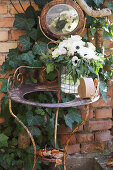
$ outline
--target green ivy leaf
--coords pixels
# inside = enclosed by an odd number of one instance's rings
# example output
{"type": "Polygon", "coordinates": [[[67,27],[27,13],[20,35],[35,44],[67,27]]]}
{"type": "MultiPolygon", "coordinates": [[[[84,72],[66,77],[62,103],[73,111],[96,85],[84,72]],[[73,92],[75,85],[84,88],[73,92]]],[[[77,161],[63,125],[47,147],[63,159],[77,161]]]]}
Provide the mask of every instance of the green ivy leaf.
{"type": "Polygon", "coordinates": [[[54,71],[54,64],[52,63],[47,63],[46,66],[46,70],[47,74],[53,71],[54,71]]]}
{"type": "Polygon", "coordinates": [[[0,148],[3,147],[8,147],[8,140],[9,136],[8,138],[5,134],[1,133],[0,136],[0,148]]]}
{"type": "Polygon", "coordinates": [[[34,19],[36,17],[35,12],[35,8],[34,10],[33,6],[30,6],[26,9],[25,14],[27,18],[33,18],[34,19]]]}
{"type": "Polygon", "coordinates": [[[77,110],[72,108],[69,113],[67,113],[64,117],[66,125],[72,129],[72,126],[74,122],[80,123],[81,122],[81,118],[80,114],[77,113],[77,110]]]}
{"type": "Polygon", "coordinates": [[[36,113],[43,116],[44,114],[45,116],[45,113],[43,109],[41,109],[37,108],[35,111],[36,113]]]}
{"type": "Polygon", "coordinates": [[[107,97],[106,93],[107,89],[107,86],[105,82],[100,80],[100,92],[102,95],[103,100],[107,103],[107,97]]]}
{"type": "Polygon", "coordinates": [[[36,116],[28,115],[27,118],[28,126],[39,125],[44,122],[44,118],[42,116],[38,115],[36,116]]]}
{"type": "Polygon", "coordinates": [[[33,161],[33,156],[29,154],[27,155],[26,156],[24,162],[24,168],[27,170],[31,170],[32,169],[33,161]]]}
{"type": "Polygon", "coordinates": [[[15,138],[13,138],[11,142],[11,144],[15,146],[18,145],[18,140],[15,138]]]}
{"type": "Polygon", "coordinates": [[[32,50],[34,55],[41,55],[46,52],[47,46],[47,44],[43,42],[39,43],[41,44],[35,43],[35,45],[34,45],[32,50]]]}
{"type": "Polygon", "coordinates": [[[33,137],[34,136],[40,136],[41,134],[41,132],[39,128],[37,127],[32,127],[31,126],[30,131],[33,137]]]}
{"type": "Polygon", "coordinates": [[[30,42],[30,38],[26,35],[23,35],[19,37],[19,40],[22,45],[23,43],[23,45],[22,49],[25,50],[29,50],[31,45],[33,44],[30,42]]]}
{"type": "Polygon", "coordinates": [[[32,28],[35,24],[35,20],[31,18],[28,18],[24,15],[26,14],[20,13],[18,14],[16,14],[15,17],[14,25],[13,26],[19,29],[26,30],[31,30],[32,28]]]}
{"type": "Polygon", "coordinates": [[[103,39],[106,40],[113,40],[113,37],[111,33],[104,30],[103,33],[103,39]]]}
{"type": "Polygon", "coordinates": [[[2,79],[2,81],[1,92],[6,93],[7,91],[7,81],[9,80],[5,79],[2,79]]]}
{"type": "Polygon", "coordinates": [[[41,35],[40,30],[39,28],[35,29],[37,28],[33,28],[29,31],[28,31],[27,35],[31,38],[36,41],[40,36],[41,35]]]}
{"type": "Polygon", "coordinates": [[[24,53],[19,56],[21,60],[26,62],[26,64],[27,64],[30,65],[28,64],[32,65],[34,61],[35,56],[33,55],[32,51],[28,51],[30,52],[24,53]]]}
{"type": "Polygon", "coordinates": [[[105,2],[104,1],[104,0],[93,0],[98,7],[105,2]]]}

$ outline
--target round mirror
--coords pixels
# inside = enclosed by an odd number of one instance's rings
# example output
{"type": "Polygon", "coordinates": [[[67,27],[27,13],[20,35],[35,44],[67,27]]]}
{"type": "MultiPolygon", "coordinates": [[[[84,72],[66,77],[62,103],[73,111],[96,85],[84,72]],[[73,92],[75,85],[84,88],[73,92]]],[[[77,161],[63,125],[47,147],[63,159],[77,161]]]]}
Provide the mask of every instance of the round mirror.
{"type": "Polygon", "coordinates": [[[79,6],[79,5],[72,1],[68,0],[53,0],[45,5],[42,11],[40,19],[41,19],[41,25],[45,32],[54,37],[59,38],[60,36],[64,36],[70,34],[79,34],[82,30],[84,27],[85,21],[83,12],[79,6]]]}
{"type": "Polygon", "coordinates": [[[79,17],[77,12],[74,8],[69,5],[65,4],[60,4],[56,5],[51,8],[50,9],[47,13],[46,18],[46,22],[48,26],[52,33],[53,32],[59,34],[64,34],[72,32],[77,26],[79,21],[79,17]]]}

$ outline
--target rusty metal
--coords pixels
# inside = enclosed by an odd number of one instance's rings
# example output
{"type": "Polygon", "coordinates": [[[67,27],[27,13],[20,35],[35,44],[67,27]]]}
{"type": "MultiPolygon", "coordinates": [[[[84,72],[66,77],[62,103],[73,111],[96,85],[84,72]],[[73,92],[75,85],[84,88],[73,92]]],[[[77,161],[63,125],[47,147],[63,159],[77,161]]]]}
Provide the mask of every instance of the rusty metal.
{"type": "Polygon", "coordinates": [[[12,108],[11,101],[9,98],[9,110],[11,115],[20,123],[29,135],[31,139],[34,149],[34,162],[32,170],[35,170],[36,162],[37,161],[36,158],[36,145],[34,139],[31,134],[29,130],[28,129],[18,117],[13,113],[12,108]]]}
{"type": "MultiPolygon", "coordinates": [[[[88,117],[89,111],[89,104],[94,102],[98,100],[100,96],[96,96],[92,99],[86,99],[76,98],[73,100],[68,102],[62,103],[61,102],[61,93],[60,88],[58,83],[54,82],[50,84],[48,83],[47,85],[38,83],[36,84],[23,84],[23,76],[22,72],[24,68],[27,69],[41,69],[41,67],[35,67],[23,66],[19,66],[21,67],[17,68],[13,76],[9,77],[8,81],[7,90],[8,88],[9,105],[9,109],[10,113],[23,127],[29,135],[31,139],[34,149],[34,162],[32,170],[35,170],[36,162],[36,160],[37,158],[43,161],[54,162],[55,162],[55,168],[57,168],[58,164],[62,162],[62,164],[64,168],[64,170],[66,170],[66,153],[68,146],[70,140],[73,134],[81,125],[85,123],[88,117]],[[49,159],[48,157],[40,157],[36,152],[36,147],[35,142],[31,134],[28,129],[17,117],[12,111],[11,100],[16,102],[33,106],[45,107],[56,108],[55,122],[54,131],[54,148],[50,150],[52,150],[56,149],[57,132],[58,115],[59,109],[60,108],[69,107],[73,107],[77,106],[86,105],[86,114],[85,118],[72,132],[69,137],[63,150],[62,149],[63,155],[63,157],[61,158],[53,158],[49,159]],[[25,95],[29,94],[33,92],[42,92],[45,91],[57,91],[58,93],[58,99],[57,103],[42,103],[30,101],[26,99],[25,100],[25,95]],[[21,83],[19,85],[15,85],[16,81],[17,82],[21,83]]],[[[60,76],[58,71],[58,77],[60,76]]],[[[58,149],[56,150],[60,151],[60,149],[58,149]]],[[[46,68],[42,68],[43,70],[46,68]]]]}
{"type": "MultiPolygon", "coordinates": [[[[55,121],[54,134],[54,148],[56,148],[56,144],[57,136],[57,128],[58,118],[59,106],[56,110],[55,121]]],[[[61,95],[61,91],[59,89],[58,91],[58,104],[60,101],[61,95]]]]}

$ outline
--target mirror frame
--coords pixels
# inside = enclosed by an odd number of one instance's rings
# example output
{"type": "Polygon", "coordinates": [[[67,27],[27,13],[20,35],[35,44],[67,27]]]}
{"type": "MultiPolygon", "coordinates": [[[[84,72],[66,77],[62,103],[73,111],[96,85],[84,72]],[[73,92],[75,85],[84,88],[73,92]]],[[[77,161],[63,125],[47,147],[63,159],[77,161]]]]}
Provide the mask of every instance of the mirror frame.
{"type": "Polygon", "coordinates": [[[40,20],[41,26],[43,29],[47,34],[53,36],[51,37],[60,38],[61,36],[65,36],[70,34],[72,35],[76,35],[74,34],[80,35],[80,34],[83,30],[85,26],[85,19],[84,14],[82,10],[78,4],[71,0],[52,0],[54,1],[49,1],[51,2],[47,3],[46,4],[43,8],[40,16],[40,20]],[[79,20],[77,27],[72,31],[68,33],[60,34],[53,32],[52,31],[49,27],[46,21],[46,16],[48,12],[50,9],[51,8],[56,5],[58,5],[59,4],[66,4],[71,6],[76,10],[78,14],[79,20]]]}

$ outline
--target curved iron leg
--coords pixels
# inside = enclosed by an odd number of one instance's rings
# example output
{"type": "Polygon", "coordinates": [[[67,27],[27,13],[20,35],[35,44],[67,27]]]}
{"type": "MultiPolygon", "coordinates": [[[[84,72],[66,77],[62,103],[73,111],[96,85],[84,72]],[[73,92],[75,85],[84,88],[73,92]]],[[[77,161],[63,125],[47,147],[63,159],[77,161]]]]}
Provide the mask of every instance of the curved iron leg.
{"type": "Polygon", "coordinates": [[[12,107],[11,103],[11,99],[9,99],[9,110],[11,115],[20,123],[29,135],[31,139],[34,149],[34,162],[32,170],[35,170],[36,162],[37,161],[36,158],[36,145],[34,140],[30,132],[26,126],[20,121],[22,120],[18,120],[20,119],[12,112],[12,108],[11,105],[12,107]]]}
{"type": "Polygon", "coordinates": [[[64,170],[66,170],[66,153],[68,146],[70,140],[74,132],[78,130],[78,128],[86,122],[89,114],[89,105],[86,105],[86,115],[84,120],[71,132],[70,136],[67,140],[66,144],[64,148],[64,170]]]}

